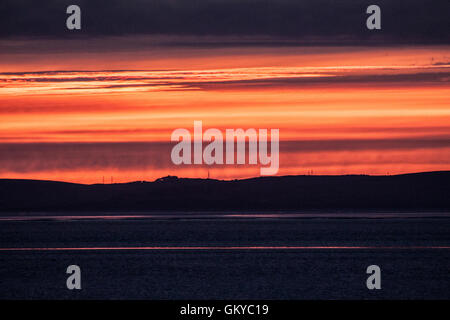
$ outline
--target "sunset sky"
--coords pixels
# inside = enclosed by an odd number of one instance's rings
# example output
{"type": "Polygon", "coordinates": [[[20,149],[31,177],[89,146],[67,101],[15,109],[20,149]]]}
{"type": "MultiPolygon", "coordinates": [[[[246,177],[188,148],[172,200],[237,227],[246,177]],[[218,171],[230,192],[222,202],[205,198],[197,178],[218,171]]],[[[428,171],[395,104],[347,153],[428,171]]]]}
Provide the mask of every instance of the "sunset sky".
{"type": "Polygon", "coordinates": [[[0,38],[0,178],[16,178],[57,180],[86,183],[110,182],[111,177],[117,182],[155,179],[169,174],[185,177],[206,177],[209,169],[211,178],[229,179],[259,176],[259,166],[175,166],[170,162],[171,132],[179,127],[193,131],[193,120],[202,120],[204,128],[255,128],[280,129],[280,169],[278,174],[389,174],[450,169],[450,46],[447,38],[442,41],[396,44],[389,41],[372,46],[369,42],[356,45],[352,41],[341,45],[330,43],[292,44],[288,38],[285,45],[274,44],[274,36],[263,38],[252,35],[241,35],[236,42],[235,35],[156,35],[145,32],[130,35],[106,34],[69,38],[58,35],[47,36],[26,34],[26,28],[19,29],[18,34],[0,38]]]}

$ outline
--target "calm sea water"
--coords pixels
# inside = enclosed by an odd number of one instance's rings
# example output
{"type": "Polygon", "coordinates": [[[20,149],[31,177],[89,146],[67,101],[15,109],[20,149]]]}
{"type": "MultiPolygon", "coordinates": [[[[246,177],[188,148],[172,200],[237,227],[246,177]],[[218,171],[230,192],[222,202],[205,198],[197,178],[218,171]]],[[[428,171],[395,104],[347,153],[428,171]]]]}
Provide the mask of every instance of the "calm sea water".
{"type": "Polygon", "coordinates": [[[3,218],[0,223],[0,298],[53,299],[262,299],[450,299],[450,217],[445,214],[386,214],[341,214],[339,218],[328,214],[293,215],[280,217],[276,215],[235,215],[231,216],[195,214],[190,216],[182,214],[167,216],[163,214],[143,217],[139,215],[113,216],[31,218],[15,217],[3,218]],[[66,289],[66,267],[72,264],[79,265],[82,271],[82,291],[70,291],[66,289]],[[371,291],[366,288],[366,267],[373,264],[380,265],[382,272],[382,290],[371,291]]]}

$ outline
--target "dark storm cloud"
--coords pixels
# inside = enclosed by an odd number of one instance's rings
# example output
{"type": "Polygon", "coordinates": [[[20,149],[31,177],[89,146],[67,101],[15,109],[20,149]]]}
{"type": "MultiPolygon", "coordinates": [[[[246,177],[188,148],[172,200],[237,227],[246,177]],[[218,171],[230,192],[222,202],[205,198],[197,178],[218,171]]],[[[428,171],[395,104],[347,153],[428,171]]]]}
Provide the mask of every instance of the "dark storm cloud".
{"type": "Polygon", "coordinates": [[[305,86],[324,85],[330,86],[342,84],[346,85],[351,84],[355,85],[372,84],[375,86],[378,84],[402,85],[401,86],[411,85],[438,84],[443,82],[447,82],[450,76],[450,72],[441,72],[437,73],[418,73],[412,74],[374,75],[342,75],[326,77],[299,77],[279,78],[257,79],[246,80],[226,81],[194,82],[181,83],[184,86],[178,89],[181,90],[185,88],[193,88],[205,90],[231,90],[239,88],[248,88],[252,87],[265,88],[272,87],[287,88],[291,87],[293,88],[305,86]]]}
{"type": "MultiPolygon", "coordinates": [[[[11,85],[15,82],[20,84],[25,83],[81,83],[86,84],[90,82],[107,82],[103,85],[99,84],[90,89],[144,88],[166,90],[229,90],[255,88],[292,88],[319,85],[344,85],[353,84],[368,85],[387,84],[405,86],[440,84],[447,82],[450,76],[450,68],[443,65],[440,71],[432,72],[427,70],[413,73],[349,75],[344,74],[330,75],[319,77],[306,76],[300,72],[296,78],[292,72],[289,77],[269,77],[264,79],[222,80],[196,81],[189,77],[189,72],[182,73],[178,76],[150,76],[146,75],[136,76],[121,76],[119,71],[113,76],[84,76],[64,77],[64,75],[73,74],[73,71],[39,72],[0,73],[0,85],[2,82],[1,75],[22,76],[17,78],[9,77],[5,82],[11,85]],[[136,81],[133,83],[123,83],[123,81],[136,81]],[[62,77],[54,77],[59,75],[62,77]]],[[[86,90],[86,86],[65,87],[66,90],[86,90]]],[[[17,108],[9,109],[2,106],[0,114],[17,108]]],[[[89,75],[90,71],[85,73],[89,75]]]]}
{"type": "MultiPolygon", "coordinates": [[[[0,143],[0,154],[7,156],[0,157],[0,173],[7,172],[14,172],[21,173],[54,170],[89,169],[102,169],[106,168],[123,169],[150,168],[175,168],[170,159],[170,153],[174,143],[156,142],[140,142],[106,143],[0,143]]],[[[450,137],[446,135],[438,135],[409,138],[387,139],[366,139],[326,140],[280,141],[281,158],[286,156],[286,161],[291,158],[290,153],[303,152],[312,152],[316,153],[338,151],[376,151],[383,152],[389,150],[398,150],[437,149],[450,147],[450,137]]],[[[248,143],[246,149],[248,154],[248,143]]]]}
{"type": "MultiPolygon", "coordinates": [[[[220,36],[243,37],[265,37],[263,42],[285,40],[303,43],[360,43],[363,39],[365,43],[450,43],[449,34],[450,26],[448,16],[450,9],[450,0],[379,0],[375,1],[361,0],[172,0],[48,0],[44,1],[22,0],[1,0],[0,5],[0,38],[11,38],[22,36],[70,37],[79,36],[103,36],[136,34],[180,36],[215,36],[218,41],[209,41],[210,45],[221,45],[220,36]],[[82,10],[82,31],[70,31],[65,28],[66,7],[71,4],[78,4],[82,10]],[[367,6],[375,3],[382,8],[382,30],[370,31],[365,27],[367,6]]],[[[241,44],[239,40],[233,40],[226,45],[241,44]]],[[[262,44],[257,41],[249,44],[262,44]]]]}

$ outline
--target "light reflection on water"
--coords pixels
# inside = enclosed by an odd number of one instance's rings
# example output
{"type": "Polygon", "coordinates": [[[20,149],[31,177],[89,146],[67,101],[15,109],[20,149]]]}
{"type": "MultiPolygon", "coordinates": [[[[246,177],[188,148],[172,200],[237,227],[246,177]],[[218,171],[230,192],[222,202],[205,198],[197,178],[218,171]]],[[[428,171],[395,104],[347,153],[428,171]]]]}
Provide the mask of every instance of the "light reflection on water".
{"type": "Polygon", "coordinates": [[[363,218],[367,219],[394,218],[429,218],[450,217],[450,212],[390,212],[336,213],[175,213],[140,214],[114,214],[80,215],[47,215],[43,214],[23,216],[8,216],[0,217],[0,221],[25,221],[56,220],[67,221],[74,220],[116,220],[139,219],[286,219],[319,218],[363,218]]]}

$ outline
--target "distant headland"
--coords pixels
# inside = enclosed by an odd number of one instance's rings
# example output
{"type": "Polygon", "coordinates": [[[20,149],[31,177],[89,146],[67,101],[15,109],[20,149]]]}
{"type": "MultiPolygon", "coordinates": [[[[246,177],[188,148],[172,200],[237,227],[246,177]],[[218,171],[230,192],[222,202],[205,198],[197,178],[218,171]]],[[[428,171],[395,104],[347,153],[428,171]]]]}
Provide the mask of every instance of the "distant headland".
{"type": "Polygon", "coordinates": [[[209,211],[254,212],[293,211],[302,212],[323,210],[330,211],[385,211],[389,210],[400,211],[450,211],[450,171],[441,171],[385,176],[350,175],[334,176],[275,176],[226,181],[222,180],[181,178],[171,176],[160,178],[152,182],[139,182],[87,185],[52,181],[30,180],[0,179],[0,211],[4,215],[11,213],[25,214],[35,212],[150,212],[209,211]]]}

